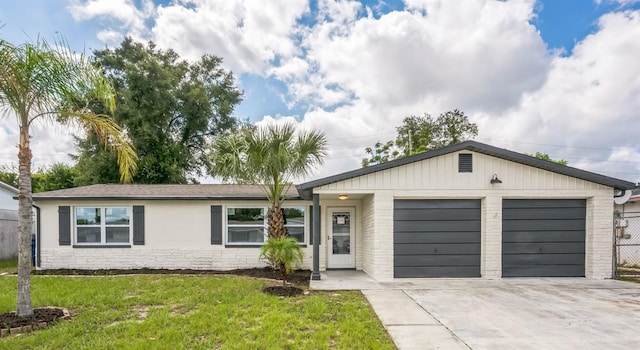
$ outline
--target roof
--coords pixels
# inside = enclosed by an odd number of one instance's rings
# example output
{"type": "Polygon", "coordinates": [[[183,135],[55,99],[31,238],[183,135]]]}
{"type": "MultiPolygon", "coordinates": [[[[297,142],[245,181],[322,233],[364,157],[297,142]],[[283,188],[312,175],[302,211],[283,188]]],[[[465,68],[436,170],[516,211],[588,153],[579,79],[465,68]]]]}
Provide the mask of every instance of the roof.
{"type": "MultiPolygon", "coordinates": [[[[103,184],[93,185],[59,190],[37,193],[33,194],[33,198],[38,201],[47,200],[72,199],[95,199],[114,200],[137,199],[153,200],[170,199],[214,199],[218,200],[227,199],[265,200],[266,196],[258,185],[213,184],[103,184]]],[[[300,199],[295,186],[291,186],[285,198],[290,199],[300,199]]]]}
{"type": "Polygon", "coordinates": [[[19,192],[18,189],[8,184],[1,181],[0,182],[0,188],[3,188],[8,190],[16,194],[19,192]]]}
{"type": "Polygon", "coordinates": [[[396,160],[342,173],[308,182],[298,185],[298,190],[303,198],[310,198],[313,188],[381,171],[459,151],[466,150],[476,152],[553,172],[612,187],[621,190],[634,189],[637,185],[634,183],[614,178],[568,166],[555,163],[501,148],[474,141],[466,141],[461,143],[439,149],[429,151],[396,160]]]}

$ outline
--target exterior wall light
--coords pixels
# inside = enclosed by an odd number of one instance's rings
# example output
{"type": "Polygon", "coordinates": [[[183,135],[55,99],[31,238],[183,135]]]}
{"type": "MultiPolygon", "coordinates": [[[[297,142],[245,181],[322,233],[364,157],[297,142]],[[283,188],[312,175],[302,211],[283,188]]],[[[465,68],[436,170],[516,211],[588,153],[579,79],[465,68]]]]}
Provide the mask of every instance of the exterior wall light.
{"type": "Polygon", "coordinates": [[[498,178],[497,174],[493,174],[492,178],[490,180],[490,184],[500,184],[503,182],[498,178]]]}
{"type": "Polygon", "coordinates": [[[348,195],[346,194],[339,194],[338,197],[338,199],[343,200],[344,200],[348,199],[348,195]]]}

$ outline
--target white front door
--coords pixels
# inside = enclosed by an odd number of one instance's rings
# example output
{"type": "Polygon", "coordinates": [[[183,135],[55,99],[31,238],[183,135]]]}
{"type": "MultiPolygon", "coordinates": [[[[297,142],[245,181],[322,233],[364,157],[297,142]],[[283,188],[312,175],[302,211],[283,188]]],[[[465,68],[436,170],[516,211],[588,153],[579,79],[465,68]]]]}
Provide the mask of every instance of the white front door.
{"type": "Polygon", "coordinates": [[[355,210],[352,208],[329,208],[329,221],[328,249],[329,251],[327,265],[328,268],[355,268],[355,246],[354,237],[355,225],[354,214],[355,210]]]}

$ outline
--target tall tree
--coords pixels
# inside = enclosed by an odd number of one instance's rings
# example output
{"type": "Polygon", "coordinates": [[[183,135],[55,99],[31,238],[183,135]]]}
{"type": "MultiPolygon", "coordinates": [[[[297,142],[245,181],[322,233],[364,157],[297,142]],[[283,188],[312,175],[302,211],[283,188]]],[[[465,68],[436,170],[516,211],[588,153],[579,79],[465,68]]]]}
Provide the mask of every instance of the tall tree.
{"type": "Polygon", "coordinates": [[[18,153],[19,169],[18,198],[19,202],[18,221],[19,247],[17,309],[17,316],[29,316],[33,314],[31,299],[30,276],[30,265],[32,222],[32,207],[31,168],[32,154],[30,146],[30,126],[36,122],[59,122],[63,124],[78,123],[87,130],[94,133],[115,151],[120,171],[120,181],[129,182],[135,170],[135,153],[124,132],[112,118],[105,114],[99,114],[89,108],[87,101],[93,99],[102,101],[107,111],[113,111],[115,107],[114,91],[111,84],[97,68],[83,55],[75,54],[65,48],[64,43],[56,43],[60,48],[56,49],[43,40],[16,46],[0,39],[0,110],[5,115],[15,116],[19,130],[19,149],[18,153]]]}
{"type": "Polygon", "coordinates": [[[269,237],[281,237],[285,236],[284,220],[281,208],[285,196],[294,178],[308,175],[312,168],[322,164],[327,152],[327,141],[325,135],[318,131],[296,131],[295,124],[288,122],[271,124],[267,126],[244,128],[238,132],[217,138],[211,153],[211,175],[220,177],[225,181],[232,181],[248,184],[259,184],[271,205],[267,214],[269,229],[268,233],[269,237]]]}
{"type": "MultiPolygon", "coordinates": [[[[195,179],[208,165],[207,154],[214,136],[235,127],[238,122],[232,116],[234,108],[241,100],[241,92],[236,88],[233,74],[221,68],[221,58],[209,55],[203,56],[199,61],[191,63],[181,59],[174,51],[158,49],[152,42],[145,45],[126,38],[119,47],[94,52],[97,61],[114,82],[119,107],[114,116],[117,122],[127,127],[131,138],[139,156],[138,170],[134,178],[135,183],[186,183],[195,179]]],[[[114,168],[115,161],[112,156],[96,145],[95,139],[90,136],[78,141],[77,169],[81,175],[76,181],[77,185],[117,182],[117,177],[114,168]]],[[[96,103],[94,108],[102,110],[103,105],[96,103]]]]}
{"type": "Polygon", "coordinates": [[[373,148],[369,147],[364,149],[367,157],[362,160],[362,167],[378,164],[434,149],[440,148],[459,143],[474,138],[478,133],[478,128],[476,124],[470,122],[465,113],[456,109],[442,114],[435,119],[426,113],[421,117],[412,115],[404,118],[402,125],[396,128],[397,136],[395,140],[391,140],[384,143],[378,141],[373,148]]]}

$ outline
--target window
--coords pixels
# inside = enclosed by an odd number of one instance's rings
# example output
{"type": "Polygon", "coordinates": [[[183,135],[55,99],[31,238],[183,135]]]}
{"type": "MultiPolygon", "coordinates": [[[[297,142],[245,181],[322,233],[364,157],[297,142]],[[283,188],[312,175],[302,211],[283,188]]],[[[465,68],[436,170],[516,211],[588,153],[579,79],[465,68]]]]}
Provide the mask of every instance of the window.
{"type": "Polygon", "coordinates": [[[296,238],[299,243],[304,243],[306,235],[305,234],[305,207],[293,207],[291,208],[284,208],[283,210],[285,217],[285,228],[288,236],[291,237],[296,238]]]}
{"type": "Polygon", "coordinates": [[[459,153],[459,173],[468,173],[472,172],[473,166],[473,161],[472,154],[465,154],[461,153],[460,155],[459,153]]]}
{"type": "Polygon", "coordinates": [[[265,234],[265,208],[227,208],[227,243],[232,244],[260,243],[264,242],[265,234]]]}
{"type": "Polygon", "coordinates": [[[125,245],[130,244],[130,208],[124,207],[107,207],[103,208],[97,207],[75,207],[75,242],[80,245],[125,245]]]}
{"type": "MultiPolygon", "coordinates": [[[[232,245],[256,244],[260,245],[266,240],[268,228],[266,214],[269,207],[228,207],[226,224],[227,228],[227,244],[232,245]]],[[[299,243],[305,244],[305,207],[288,207],[282,209],[285,216],[285,227],[289,236],[297,239],[299,243]]]]}

